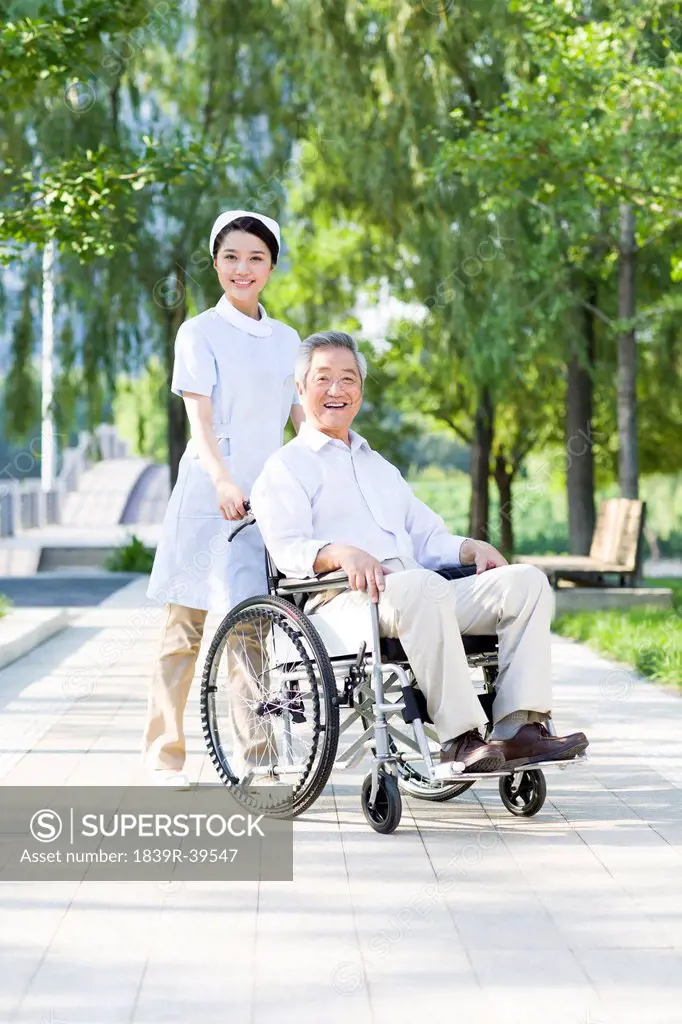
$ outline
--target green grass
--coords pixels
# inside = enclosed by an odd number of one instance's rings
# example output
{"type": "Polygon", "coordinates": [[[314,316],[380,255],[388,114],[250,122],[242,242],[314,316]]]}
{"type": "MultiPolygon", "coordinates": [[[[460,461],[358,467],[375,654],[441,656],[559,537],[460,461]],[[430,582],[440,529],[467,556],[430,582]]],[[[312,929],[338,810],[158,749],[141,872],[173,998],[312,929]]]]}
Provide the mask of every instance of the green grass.
{"type": "Polygon", "coordinates": [[[645,585],[670,587],[673,591],[673,608],[669,610],[638,609],[572,613],[561,616],[553,622],[553,630],[561,635],[586,643],[608,657],[630,664],[641,674],[658,682],[667,683],[682,688],[682,579],[647,579],[645,585]]]}

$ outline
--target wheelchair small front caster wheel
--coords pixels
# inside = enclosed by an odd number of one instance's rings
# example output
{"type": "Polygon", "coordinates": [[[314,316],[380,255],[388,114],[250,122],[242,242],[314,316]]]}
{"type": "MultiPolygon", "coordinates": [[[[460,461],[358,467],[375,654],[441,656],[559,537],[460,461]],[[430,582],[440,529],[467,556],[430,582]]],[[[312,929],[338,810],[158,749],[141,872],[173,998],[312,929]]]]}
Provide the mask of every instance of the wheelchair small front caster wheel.
{"type": "Polygon", "coordinates": [[[362,785],[361,798],[363,812],[367,821],[376,832],[383,834],[392,834],[400,823],[402,811],[402,801],[397,782],[394,776],[383,772],[379,774],[377,795],[374,806],[370,808],[369,803],[372,785],[372,778],[371,773],[366,777],[362,785]]]}
{"type": "Polygon", "coordinates": [[[547,791],[545,777],[541,770],[527,771],[503,777],[499,779],[499,788],[501,800],[508,811],[515,816],[532,816],[538,813],[544,804],[547,791]]]}

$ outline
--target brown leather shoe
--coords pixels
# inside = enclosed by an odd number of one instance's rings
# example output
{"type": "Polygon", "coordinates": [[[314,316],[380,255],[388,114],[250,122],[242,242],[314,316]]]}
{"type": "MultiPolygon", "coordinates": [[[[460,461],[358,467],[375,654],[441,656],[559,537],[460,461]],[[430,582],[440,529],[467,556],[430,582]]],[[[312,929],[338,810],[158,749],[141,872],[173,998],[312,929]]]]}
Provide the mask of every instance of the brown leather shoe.
{"type": "Polygon", "coordinates": [[[441,751],[440,760],[442,764],[450,762],[460,762],[465,765],[464,772],[492,772],[501,770],[505,765],[504,754],[490,744],[483,741],[476,730],[470,730],[453,740],[447,751],[441,751]]]}
{"type": "Polygon", "coordinates": [[[563,737],[551,736],[543,723],[528,723],[520,728],[513,738],[505,740],[488,740],[489,745],[502,753],[505,759],[505,768],[515,767],[519,765],[532,764],[545,761],[556,761],[571,760],[583,752],[590,745],[584,733],[578,732],[563,737]]]}

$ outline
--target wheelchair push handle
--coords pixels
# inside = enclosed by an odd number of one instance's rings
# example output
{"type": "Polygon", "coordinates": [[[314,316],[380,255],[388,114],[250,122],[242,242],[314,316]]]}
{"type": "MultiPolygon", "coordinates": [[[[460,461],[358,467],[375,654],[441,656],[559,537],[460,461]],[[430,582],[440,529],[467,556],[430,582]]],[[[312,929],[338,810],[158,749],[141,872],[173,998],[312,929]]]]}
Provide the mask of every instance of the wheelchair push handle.
{"type": "Polygon", "coordinates": [[[251,506],[249,500],[245,499],[243,503],[246,514],[246,516],[242,523],[236,528],[232,532],[228,538],[228,542],[232,542],[237,535],[245,528],[255,523],[255,516],[251,510],[251,506]]]}

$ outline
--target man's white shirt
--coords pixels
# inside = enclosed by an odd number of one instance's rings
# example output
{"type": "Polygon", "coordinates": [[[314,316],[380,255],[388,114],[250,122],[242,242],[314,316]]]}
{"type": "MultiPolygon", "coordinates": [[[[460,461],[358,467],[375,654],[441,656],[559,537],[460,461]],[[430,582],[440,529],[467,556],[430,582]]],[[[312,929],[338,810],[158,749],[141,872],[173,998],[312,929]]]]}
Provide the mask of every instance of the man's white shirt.
{"type": "Polygon", "coordinates": [[[314,575],[313,565],[320,549],[330,543],[351,545],[368,552],[380,561],[396,557],[412,558],[427,569],[460,564],[460,547],[465,538],[451,535],[441,518],[415,496],[397,468],[372,449],[363,437],[350,430],[350,447],[342,441],[331,438],[303,422],[298,436],[269,457],[251,492],[251,504],[264,541],[279,570],[288,577],[303,578],[314,575]]]}

